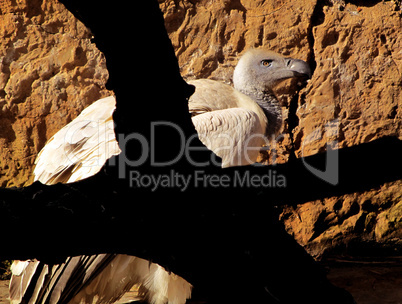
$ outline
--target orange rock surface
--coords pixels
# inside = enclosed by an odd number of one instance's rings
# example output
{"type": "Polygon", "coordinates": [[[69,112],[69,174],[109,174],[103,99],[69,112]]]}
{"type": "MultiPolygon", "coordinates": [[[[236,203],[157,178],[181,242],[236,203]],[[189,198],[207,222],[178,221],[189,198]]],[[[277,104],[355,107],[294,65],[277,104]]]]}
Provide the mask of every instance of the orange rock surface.
{"type": "Polygon", "coordinates": [[[32,180],[32,167],[36,156],[47,140],[62,127],[74,118],[89,104],[97,99],[112,94],[105,89],[108,73],[104,56],[91,41],[92,33],[62,5],[55,1],[48,0],[40,1],[17,2],[5,0],[0,2],[0,165],[0,186],[4,187],[28,185],[32,180]]]}

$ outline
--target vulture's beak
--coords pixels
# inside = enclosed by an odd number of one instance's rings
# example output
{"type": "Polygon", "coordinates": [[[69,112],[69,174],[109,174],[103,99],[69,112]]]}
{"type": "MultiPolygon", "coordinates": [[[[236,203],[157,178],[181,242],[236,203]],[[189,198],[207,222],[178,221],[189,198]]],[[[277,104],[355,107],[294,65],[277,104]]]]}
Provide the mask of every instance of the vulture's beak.
{"type": "Polygon", "coordinates": [[[287,58],[286,60],[286,64],[289,70],[293,72],[295,77],[299,77],[306,78],[310,79],[312,75],[311,70],[309,66],[305,61],[297,59],[287,58]]]}

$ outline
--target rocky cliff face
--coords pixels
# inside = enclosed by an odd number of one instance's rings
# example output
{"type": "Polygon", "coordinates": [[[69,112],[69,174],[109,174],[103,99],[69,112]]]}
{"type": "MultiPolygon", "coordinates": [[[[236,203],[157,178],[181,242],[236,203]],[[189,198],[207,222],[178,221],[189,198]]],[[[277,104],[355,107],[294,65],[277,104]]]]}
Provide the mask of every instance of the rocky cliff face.
{"type": "MultiPolygon", "coordinates": [[[[165,18],[166,26],[176,52],[184,78],[198,78],[207,77],[230,83],[233,71],[239,56],[246,48],[263,46],[283,54],[308,61],[315,70],[312,78],[308,85],[294,96],[285,93],[294,83],[288,82],[277,88],[277,94],[283,106],[284,120],[284,133],[277,138],[277,154],[274,159],[270,154],[261,155],[261,160],[268,162],[286,162],[293,153],[297,157],[313,155],[328,150],[349,147],[387,136],[392,136],[402,139],[402,18],[400,1],[342,1],[338,0],[322,1],[313,0],[301,1],[271,1],[257,0],[217,1],[159,0],[165,18]]],[[[402,235],[402,202],[401,181],[386,184],[366,192],[345,195],[302,204],[295,207],[285,207],[281,217],[288,231],[314,255],[319,256],[329,249],[342,248],[353,243],[372,243],[402,246],[400,239],[402,235]]]]}
{"type": "MultiPolygon", "coordinates": [[[[261,161],[271,163],[275,161],[283,163],[293,156],[300,157],[325,152],[328,148],[335,149],[353,146],[387,136],[402,139],[402,28],[400,1],[349,1],[334,0],[320,1],[212,0],[159,0],[168,32],[176,52],[182,74],[186,79],[211,78],[230,83],[233,71],[239,57],[247,48],[263,46],[283,54],[308,61],[314,70],[313,78],[303,89],[290,80],[277,87],[276,93],[281,102],[284,115],[283,134],[277,138],[276,155],[262,153],[261,161]],[[286,93],[291,86],[296,94],[286,93]]],[[[0,2],[0,186],[21,186],[31,183],[33,161],[47,139],[75,117],[87,105],[97,99],[112,94],[104,88],[108,75],[105,58],[91,41],[91,32],[56,0],[34,0],[27,3],[5,0],[0,2]]],[[[290,234],[318,257],[328,249],[340,248],[357,240],[361,241],[397,245],[402,235],[402,181],[396,181],[369,191],[328,198],[284,208],[281,218],[290,234]]]]}
{"type": "Polygon", "coordinates": [[[87,105],[97,99],[111,94],[105,89],[108,73],[104,56],[91,41],[91,32],[57,1],[26,1],[18,2],[6,0],[0,2],[0,145],[0,187],[28,185],[32,180],[32,166],[37,154],[51,136],[80,113],[87,105]]]}

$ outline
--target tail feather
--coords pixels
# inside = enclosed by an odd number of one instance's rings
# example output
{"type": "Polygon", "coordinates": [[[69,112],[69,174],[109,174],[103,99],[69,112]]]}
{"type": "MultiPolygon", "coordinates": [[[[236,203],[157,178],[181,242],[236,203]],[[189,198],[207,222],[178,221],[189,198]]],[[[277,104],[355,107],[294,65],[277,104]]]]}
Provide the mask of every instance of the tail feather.
{"type": "Polygon", "coordinates": [[[48,265],[35,261],[14,261],[12,268],[13,275],[10,284],[10,298],[12,304],[23,303],[37,304],[41,303],[56,304],[82,304],[86,303],[99,304],[113,303],[118,300],[136,284],[139,288],[138,296],[140,300],[146,300],[153,304],[184,304],[191,295],[191,284],[182,278],[172,273],[168,273],[163,267],[140,258],[126,255],[103,254],[101,255],[68,257],[64,263],[53,265],[48,265]]]}
{"type": "Polygon", "coordinates": [[[173,304],[180,304],[185,303],[187,299],[191,298],[191,293],[192,285],[182,278],[173,273],[169,273],[162,267],[156,264],[152,264],[148,276],[147,276],[143,285],[147,292],[146,297],[150,303],[155,304],[162,304],[166,303],[173,304]]]}
{"type": "Polygon", "coordinates": [[[168,299],[169,304],[178,304],[185,303],[187,299],[189,299],[191,296],[192,285],[187,282],[186,280],[181,277],[176,275],[173,273],[171,273],[169,278],[168,299]]]}
{"type": "Polygon", "coordinates": [[[12,304],[16,303],[20,303],[23,297],[26,292],[28,286],[29,286],[38,266],[39,262],[37,261],[14,261],[11,267],[12,277],[10,281],[10,286],[9,290],[11,302],[12,304]]]}

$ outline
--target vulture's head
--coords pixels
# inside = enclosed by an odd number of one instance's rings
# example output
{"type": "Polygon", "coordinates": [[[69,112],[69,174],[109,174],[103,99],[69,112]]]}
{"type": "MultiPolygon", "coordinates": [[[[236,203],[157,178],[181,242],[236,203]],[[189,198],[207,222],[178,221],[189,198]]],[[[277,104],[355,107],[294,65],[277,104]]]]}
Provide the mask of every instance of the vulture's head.
{"type": "Polygon", "coordinates": [[[285,79],[292,78],[311,78],[311,71],[309,65],[305,62],[299,59],[287,58],[270,50],[262,49],[250,49],[241,57],[235,69],[233,77],[234,86],[237,90],[245,92],[266,91],[271,91],[274,86],[285,79]]]}

